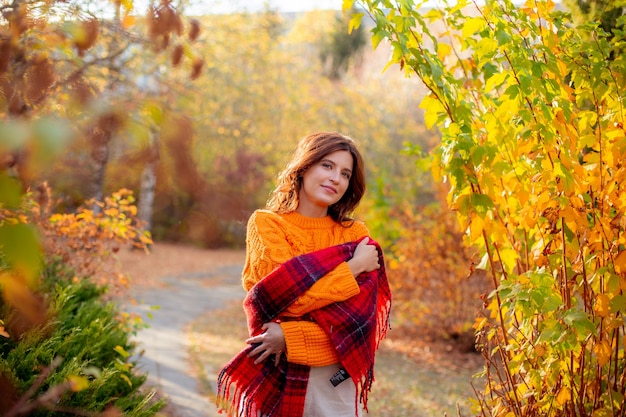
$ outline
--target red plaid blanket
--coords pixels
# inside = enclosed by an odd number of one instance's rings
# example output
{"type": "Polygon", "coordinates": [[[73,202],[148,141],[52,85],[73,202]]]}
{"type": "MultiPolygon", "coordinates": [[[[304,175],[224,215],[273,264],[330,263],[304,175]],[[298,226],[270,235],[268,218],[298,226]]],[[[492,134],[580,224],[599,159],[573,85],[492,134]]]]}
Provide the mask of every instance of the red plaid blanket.
{"type": "MultiPolygon", "coordinates": [[[[389,316],[391,304],[391,295],[384,266],[382,251],[377,243],[370,241],[378,247],[381,269],[361,274],[356,278],[361,289],[359,294],[343,302],[335,303],[310,313],[311,318],[328,333],[336,349],[342,365],[353,379],[356,385],[355,402],[355,416],[359,399],[367,411],[367,397],[374,379],[374,365],[375,353],[389,328],[389,316]]],[[[309,367],[287,362],[283,356],[277,367],[269,359],[260,364],[254,364],[255,359],[247,356],[253,346],[248,346],[233,358],[220,372],[217,383],[218,393],[217,403],[220,413],[225,411],[234,416],[257,417],[288,417],[301,416],[303,412],[309,372],[309,367]]],[[[351,258],[358,242],[351,242],[295,257],[281,265],[255,285],[247,294],[244,304],[250,335],[257,335],[263,332],[261,326],[265,323],[280,318],[280,314],[318,280],[343,262],[351,258]]]]}

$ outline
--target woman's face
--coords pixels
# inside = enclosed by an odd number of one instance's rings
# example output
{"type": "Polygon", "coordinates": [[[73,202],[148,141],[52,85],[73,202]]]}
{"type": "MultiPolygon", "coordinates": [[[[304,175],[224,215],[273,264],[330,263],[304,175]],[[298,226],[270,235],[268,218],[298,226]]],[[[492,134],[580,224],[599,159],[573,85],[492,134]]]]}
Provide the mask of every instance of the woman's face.
{"type": "Polygon", "coordinates": [[[340,200],[346,191],[349,185],[354,163],[353,158],[350,152],[341,150],[331,153],[322,158],[320,161],[308,168],[302,177],[302,182],[299,194],[299,205],[296,211],[303,215],[311,217],[323,217],[327,215],[328,207],[340,200]]]}

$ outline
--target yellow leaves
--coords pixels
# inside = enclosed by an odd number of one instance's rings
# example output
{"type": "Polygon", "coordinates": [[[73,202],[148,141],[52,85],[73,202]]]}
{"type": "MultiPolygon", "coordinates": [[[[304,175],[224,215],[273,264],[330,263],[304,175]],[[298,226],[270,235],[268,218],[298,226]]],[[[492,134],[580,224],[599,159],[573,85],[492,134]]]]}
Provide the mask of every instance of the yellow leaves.
{"type": "Polygon", "coordinates": [[[445,61],[451,54],[452,49],[450,45],[442,42],[437,43],[437,55],[441,61],[445,61]]]}
{"type": "Polygon", "coordinates": [[[110,207],[112,208],[107,208],[104,212],[105,215],[111,217],[117,217],[119,214],[120,216],[120,212],[117,208],[113,207],[110,207]]]}
{"type": "Polygon", "coordinates": [[[598,361],[599,366],[603,366],[607,364],[611,357],[612,350],[610,344],[605,340],[596,343],[593,349],[598,361]]]}
{"type": "Polygon", "coordinates": [[[574,191],[575,179],[569,171],[563,164],[560,160],[556,160],[554,164],[554,174],[563,180],[561,182],[563,185],[563,190],[568,194],[574,191]]]}
{"type": "Polygon", "coordinates": [[[120,377],[126,381],[130,388],[131,386],[131,389],[133,385],[132,382],[128,376],[124,374],[120,374],[120,377]]]}
{"type": "MultiPolygon", "coordinates": [[[[498,8],[482,10],[485,17],[470,17],[451,23],[471,47],[471,81],[453,86],[458,88],[449,108],[462,133],[443,130],[446,148],[438,154],[442,177],[455,175],[450,199],[470,243],[482,242],[489,249],[495,277],[507,270],[522,274],[540,269],[546,276],[545,287],[524,292],[510,289],[515,285],[522,286],[520,276],[512,273],[501,288],[502,306],[491,299],[488,309],[491,318],[498,320],[504,315],[502,329],[492,330],[487,336],[494,346],[514,360],[507,375],[525,385],[530,368],[541,376],[520,403],[532,398],[537,408],[528,412],[537,414],[586,396],[575,375],[583,375],[591,381],[604,383],[607,374],[601,368],[610,363],[612,354],[623,355],[623,308],[626,298],[618,292],[626,287],[626,174],[625,169],[626,145],[619,97],[623,96],[609,70],[605,75],[589,61],[573,62],[570,57],[586,55],[583,50],[572,50],[572,36],[559,21],[551,24],[549,14],[554,2],[527,2],[527,21],[506,21],[514,14],[498,13],[498,8]],[[523,352],[531,357],[525,362],[519,354],[520,337],[533,339],[538,332],[541,339],[537,350],[523,352]],[[485,194],[494,205],[482,213],[474,211],[470,193],[485,194]],[[474,143],[489,144],[494,156],[480,155],[474,160],[471,147],[474,143]],[[498,55],[507,38],[514,39],[505,59],[498,55]],[[545,354],[546,361],[533,369],[532,360],[545,354]],[[510,336],[508,346],[500,342],[497,331],[510,336]],[[467,160],[474,163],[468,176],[463,164],[467,160]],[[563,322],[563,309],[571,306],[573,310],[563,322]],[[455,108],[459,103],[471,100],[472,106],[455,108]],[[533,48],[541,36],[543,51],[533,48]],[[516,42],[519,35],[527,36],[528,43],[516,42]],[[540,20],[546,24],[538,27],[529,22],[540,20]],[[612,339],[608,332],[620,335],[620,340],[612,339]],[[546,325],[549,319],[556,324],[551,328],[546,325]],[[537,310],[524,309],[529,303],[537,310]],[[543,53],[545,60],[535,60],[543,53]]],[[[443,124],[444,107],[430,96],[421,106],[427,110],[426,121],[428,128],[443,124]]],[[[513,392],[524,392],[513,385],[497,393],[510,400],[513,392]]],[[[488,318],[474,319],[473,328],[484,333],[488,318]]],[[[439,46],[436,53],[442,58],[448,51],[447,46],[439,46]]],[[[510,410],[502,407],[491,414],[505,416],[510,410]]],[[[623,371],[620,361],[614,361],[617,372],[623,371]]],[[[498,391],[500,379],[488,387],[498,391]]]]}
{"type": "Polygon", "coordinates": [[[118,345],[116,346],[115,346],[114,350],[118,353],[125,359],[129,357],[130,355],[122,346],[118,345]]]}
{"type": "Polygon", "coordinates": [[[470,244],[476,243],[478,241],[483,238],[483,233],[485,222],[481,217],[477,216],[473,216],[469,226],[469,234],[470,244]]]}
{"type": "Polygon", "coordinates": [[[626,156],[626,150],[625,131],[622,129],[614,127],[608,127],[603,133],[607,140],[605,145],[606,151],[606,162],[611,166],[620,166],[626,156]]]}
{"type": "Polygon", "coordinates": [[[578,131],[582,134],[586,133],[591,129],[589,128],[596,125],[598,116],[596,112],[584,110],[579,112],[578,113],[578,131]]]}
{"type": "Polygon", "coordinates": [[[606,320],[606,330],[607,332],[611,332],[616,329],[619,329],[624,326],[625,322],[623,317],[617,317],[614,315],[610,315],[606,320]]]}
{"type": "Polygon", "coordinates": [[[345,13],[349,11],[353,8],[354,2],[354,0],[343,0],[342,3],[342,12],[345,13]]]}
{"type": "Polygon", "coordinates": [[[77,392],[88,388],[89,384],[89,380],[86,378],[81,376],[75,375],[70,375],[68,378],[68,382],[70,383],[70,387],[73,392],[77,392]]]}
{"type": "Polygon", "coordinates": [[[44,319],[46,308],[36,294],[32,292],[38,282],[42,257],[49,255],[59,256],[80,277],[89,277],[98,283],[110,285],[114,290],[120,287],[121,280],[115,278],[115,271],[101,266],[120,248],[120,244],[128,244],[148,252],[148,245],[153,243],[149,233],[141,229],[137,217],[137,207],[133,204],[134,198],[130,190],[120,190],[101,202],[88,201],[86,207],[79,208],[76,213],[58,214],[47,214],[35,201],[29,200],[25,204],[29,211],[13,213],[10,218],[22,219],[22,222],[0,224],[0,245],[3,249],[4,260],[9,264],[10,270],[1,273],[0,282],[3,286],[3,295],[7,303],[19,310],[29,323],[41,323],[44,319]],[[93,207],[97,207],[100,212],[94,212],[93,207]],[[44,247],[46,252],[42,253],[44,247]]]}
{"type": "Polygon", "coordinates": [[[472,17],[466,19],[463,25],[462,32],[463,38],[468,38],[472,36],[477,32],[482,31],[486,26],[486,22],[484,18],[478,17],[472,17]]]}
{"type": "Polygon", "coordinates": [[[161,105],[156,102],[152,101],[147,101],[143,107],[143,112],[149,116],[150,120],[158,126],[162,124],[164,119],[164,113],[161,105]]]}
{"type": "Polygon", "coordinates": [[[505,268],[509,272],[513,271],[519,258],[518,252],[510,248],[505,247],[498,250],[499,258],[505,268]]]}
{"type": "Polygon", "coordinates": [[[559,73],[559,75],[563,78],[564,78],[568,75],[570,71],[567,65],[563,60],[559,59],[557,61],[557,66],[559,73]]]}
{"type": "Polygon", "coordinates": [[[361,24],[362,19],[364,15],[363,13],[354,13],[350,19],[349,24],[348,31],[350,34],[354,30],[359,28],[361,24]]]}
{"type": "Polygon", "coordinates": [[[495,88],[500,87],[509,77],[510,76],[508,71],[503,71],[498,73],[497,73],[492,76],[486,81],[485,86],[485,90],[486,92],[490,92],[495,88]]]}
{"type": "Polygon", "coordinates": [[[421,101],[419,107],[425,110],[424,121],[427,128],[430,129],[437,123],[440,118],[440,114],[445,113],[445,110],[440,101],[431,95],[426,95],[421,101]]]}

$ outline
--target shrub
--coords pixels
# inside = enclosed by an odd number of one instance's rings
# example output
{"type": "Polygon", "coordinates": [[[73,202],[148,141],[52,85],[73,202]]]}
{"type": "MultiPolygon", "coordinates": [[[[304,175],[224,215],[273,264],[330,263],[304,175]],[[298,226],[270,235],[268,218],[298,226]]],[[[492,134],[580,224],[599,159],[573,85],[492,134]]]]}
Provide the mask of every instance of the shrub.
{"type": "Polygon", "coordinates": [[[485,416],[626,416],[626,362],[625,358],[626,266],[626,169],[625,90],[626,60],[623,51],[626,0],[609,2],[617,17],[610,32],[591,18],[579,26],[551,0],[534,0],[519,5],[511,1],[486,1],[484,7],[469,1],[446,2],[444,7],[424,13],[415,1],[367,1],[367,10],[374,18],[373,43],[389,38],[393,51],[391,61],[423,81],[430,93],[421,101],[427,126],[439,128],[442,143],[432,152],[435,178],[449,182],[448,204],[458,212],[467,243],[480,246],[484,265],[494,286],[486,301],[488,314],[475,323],[485,361],[485,388],[477,391],[475,413],[485,416]]]}
{"type": "MultiPolygon", "coordinates": [[[[1,414],[6,416],[7,408],[14,407],[18,396],[23,396],[31,387],[36,390],[29,395],[40,398],[57,391],[58,401],[44,402],[43,406],[29,415],[40,416],[73,414],[77,410],[91,412],[101,412],[113,407],[127,416],[141,417],[155,415],[165,402],[153,400],[154,392],[144,392],[140,389],[147,376],[135,373],[134,364],[130,359],[135,346],[130,340],[129,323],[119,313],[115,304],[101,300],[104,288],[85,280],[72,279],[72,275],[57,264],[47,266],[42,284],[39,290],[48,301],[50,318],[43,326],[30,329],[18,339],[0,337],[0,386],[10,388],[15,397],[0,403],[1,414]],[[43,382],[37,379],[46,372],[50,372],[43,382]]],[[[2,310],[3,316],[10,318],[11,314],[3,303],[2,310]]]]}
{"type": "Polygon", "coordinates": [[[392,248],[392,255],[389,263],[391,284],[394,297],[394,310],[400,326],[406,331],[418,333],[423,337],[451,339],[458,339],[464,344],[463,349],[473,349],[473,326],[477,313],[482,307],[481,298],[488,287],[483,271],[477,271],[472,268],[472,250],[463,244],[463,235],[453,212],[445,208],[445,200],[423,206],[416,210],[411,206],[392,215],[402,226],[401,235],[392,248]]]}

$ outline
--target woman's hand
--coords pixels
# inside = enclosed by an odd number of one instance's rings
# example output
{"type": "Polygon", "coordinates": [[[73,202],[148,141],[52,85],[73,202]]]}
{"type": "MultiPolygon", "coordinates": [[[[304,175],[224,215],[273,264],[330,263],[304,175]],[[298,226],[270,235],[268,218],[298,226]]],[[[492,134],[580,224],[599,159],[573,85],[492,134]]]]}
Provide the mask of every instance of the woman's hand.
{"type": "Polygon", "coordinates": [[[281,356],[286,347],[285,337],[280,324],[273,322],[263,324],[262,328],[266,331],[259,335],[250,338],[246,340],[246,343],[251,344],[258,344],[248,355],[249,357],[258,356],[254,363],[256,364],[264,362],[270,355],[275,354],[275,365],[278,365],[281,356]]]}
{"type": "Polygon", "coordinates": [[[373,245],[369,245],[369,238],[365,237],[357,246],[351,259],[347,261],[351,271],[355,277],[364,272],[369,272],[380,268],[378,249],[373,245]]]}

